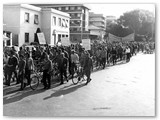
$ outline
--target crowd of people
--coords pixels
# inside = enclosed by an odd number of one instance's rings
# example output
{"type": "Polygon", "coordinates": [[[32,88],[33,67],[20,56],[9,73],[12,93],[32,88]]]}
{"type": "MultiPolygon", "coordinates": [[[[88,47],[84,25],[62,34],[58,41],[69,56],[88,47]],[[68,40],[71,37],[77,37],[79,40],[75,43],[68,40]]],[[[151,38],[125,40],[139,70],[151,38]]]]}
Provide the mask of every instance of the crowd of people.
{"type": "Polygon", "coordinates": [[[84,73],[87,77],[87,81],[86,84],[88,84],[91,80],[90,76],[93,69],[94,68],[99,68],[103,69],[108,65],[114,65],[118,62],[120,61],[124,61],[129,62],[131,57],[141,51],[145,53],[151,53],[154,51],[155,47],[155,43],[153,42],[127,42],[123,43],[119,42],[113,43],[99,43],[95,42],[91,44],[91,50],[86,50],[79,44],[73,44],[69,46],[56,46],[52,47],[48,45],[42,46],[34,46],[31,50],[25,46],[21,47],[19,51],[16,51],[13,46],[11,50],[4,49],[3,53],[4,75],[4,84],[10,86],[11,82],[11,79],[14,73],[14,77],[16,80],[16,84],[21,84],[21,88],[20,88],[22,91],[25,86],[30,85],[32,71],[36,70],[39,63],[41,63],[41,71],[43,71],[43,81],[44,89],[50,89],[51,87],[51,74],[53,71],[53,66],[56,64],[61,77],[60,81],[60,85],[64,83],[64,76],[68,83],[68,76],[70,75],[73,77],[72,71],[77,69],[77,64],[80,64],[83,69],[84,73]],[[26,80],[28,81],[24,81],[24,78],[28,79],[26,80]]]}

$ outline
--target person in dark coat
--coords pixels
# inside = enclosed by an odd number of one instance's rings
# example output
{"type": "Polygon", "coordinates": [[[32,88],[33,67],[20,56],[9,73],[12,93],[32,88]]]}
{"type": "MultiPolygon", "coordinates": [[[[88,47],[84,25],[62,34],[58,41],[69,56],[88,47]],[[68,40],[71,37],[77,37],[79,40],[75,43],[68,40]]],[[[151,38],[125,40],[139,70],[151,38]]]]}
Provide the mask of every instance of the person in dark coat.
{"type": "Polygon", "coordinates": [[[115,47],[113,47],[112,50],[112,60],[114,66],[116,63],[116,56],[117,52],[115,47]]]}
{"type": "Polygon", "coordinates": [[[60,70],[61,82],[60,84],[63,84],[64,83],[63,76],[63,74],[66,79],[68,83],[67,74],[68,60],[65,56],[65,54],[63,53],[61,53],[61,64],[59,70],[60,70]]]}
{"type": "Polygon", "coordinates": [[[89,53],[87,52],[86,51],[86,56],[83,68],[84,69],[84,73],[87,77],[87,79],[86,86],[91,80],[90,76],[91,74],[91,70],[93,70],[93,65],[92,60],[89,53]]]}
{"type": "Polygon", "coordinates": [[[21,86],[20,90],[23,90],[25,88],[26,84],[24,81],[25,70],[26,62],[24,59],[24,56],[22,55],[20,55],[20,60],[18,66],[19,70],[18,75],[19,80],[21,84],[21,86]]]}
{"type": "Polygon", "coordinates": [[[45,56],[44,63],[42,68],[43,72],[43,79],[44,89],[50,89],[51,87],[51,78],[52,66],[52,62],[49,58],[48,54],[46,53],[45,52],[45,56]]]}
{"type": "Polygon", "coordinates": [[[15,56],[13,51],[11,49],[10,54],[10,58],[8,60],[8,64],[6,65],[7,67],[7,71],[8,71],[7,75],[8,77],[7,78],[6,85],[10,86],[11,76],[12,78],[12,73],[14,73],[16,77],[17,81],[18,84],[18,82],[16,68],[18,64],[18,60],[16,56],[15,56]]]}

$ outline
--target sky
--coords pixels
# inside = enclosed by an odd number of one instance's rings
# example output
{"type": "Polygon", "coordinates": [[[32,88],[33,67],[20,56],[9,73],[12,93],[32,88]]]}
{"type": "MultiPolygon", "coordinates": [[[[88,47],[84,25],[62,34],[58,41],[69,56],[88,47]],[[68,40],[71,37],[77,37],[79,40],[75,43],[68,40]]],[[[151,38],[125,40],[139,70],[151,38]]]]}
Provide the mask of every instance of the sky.
{"type": "Polygon", "coordinates": [[[109,15],[116,16],[116,18],[119,18],[121,14],[122,16],[124,12],[130,11],[136,9],[141,9],[148,10],[154,13],[152,14],[155,14],[155,4],[87,4],[91,10],[89,11],[92,12],[102,14],[105,16],[111,16],[109,15]]]}

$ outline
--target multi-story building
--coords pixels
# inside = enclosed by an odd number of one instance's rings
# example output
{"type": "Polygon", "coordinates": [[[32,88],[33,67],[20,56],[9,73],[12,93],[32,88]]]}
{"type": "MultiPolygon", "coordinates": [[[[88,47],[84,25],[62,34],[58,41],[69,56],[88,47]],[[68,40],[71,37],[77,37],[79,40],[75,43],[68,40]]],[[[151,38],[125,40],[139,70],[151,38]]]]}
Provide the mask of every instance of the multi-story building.
{"type": "Polygon", "coordinates": [[[54,44],[55,43],[62,37],[69,37],[69,24],[68,25],[67,21],[69,22],[69,14],[61,12],[57,10],[47,9],[42,9],[42,8],[26,4],[5,4],[3,8],[3,20],[6,25],[5,26],[4,31],[9,31],[13,33],[12,35],[12,39],[13,43],[18,44],[16,45],[21,46],[24,44],[30,44],[31,42],[35,42],[36,40],[37,31],[39,30],[44,33],[45,39],[46,39],[46,43],[50,44],[54,44]]]}
{"type": "Polygon", "coordinates": [[[70,41],[74,43],[75,42],[81,42],[82,39],[89,38],[89,33],[90,33],[88,28],[89,24],[89,9],[86,5],[80,4],[33,4],[36,6],[44,8],[53,8],[58,10],[61,11],[68,13],[69,13],[70,17],[71,17],[70,20],[70,41]]]}
{"type": "Polygon", "coordinates": [[[24,43],[29,44],[29,43],[34,41],[34,37],[37,29],[40,28],[41,28],[41,19],[40,21],[41,15],[41,8],[24,4],[5,4],[3,8],[3,15],[4,23],[6,24],[5,29],[7,31],[11,31],[13,33],[12,36],[12,41],[16,44],[20,46],[24,44],[24,43]]]}
{"type": "Polygon", "coordinates": [[[90,31],[90,38],[93,39],[97,39],[102,40],[105,34],[106,23],[105,18],[103,15],[104,14],[96,14],[92,12],[90,12],[89,15],[89,23],[90,29],[89,27],[90,31]]]}
{"type": "Polygon", "coordinates": [[[57,44],[57,42],[60,42],[62,37],[68,37],[68,39],[70,34],[69,27],[70,18],[69,14],[53,9],[49,8],[42,8],[41,21],[42,21],[41,26],[42,30],[45,35],[47,43],[53,45],[57,44]]]}
{"type": "Polygon", "coordinates": [[[116,17],[114,16],[106,16],[106,26],[110,25],[112,23],[116,22],[116,17]]]}

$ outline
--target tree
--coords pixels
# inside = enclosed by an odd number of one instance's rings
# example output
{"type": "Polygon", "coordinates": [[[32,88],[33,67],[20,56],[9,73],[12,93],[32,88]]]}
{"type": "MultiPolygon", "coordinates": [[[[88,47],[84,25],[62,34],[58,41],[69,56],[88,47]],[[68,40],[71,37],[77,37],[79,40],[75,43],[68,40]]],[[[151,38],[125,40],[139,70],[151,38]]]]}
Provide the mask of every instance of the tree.
{"type": "Polygon", "coordinates": [[[128,35],[132,33],[132,32],[133,31],[128,28],[126,28],[117,22],[118,23],[113,23],[109,24],[106,28],[106,35],[105,35],[107,38],[108,34],[109,33],[110,33],[119,37],[123,37],[128,35]]]}
{"type": "Polygon", "coordinates": [[[127,27],[132,30],[135,34],[139,34],[149,36],[151,37],[151,33],[153,35],[154,30],[155,26],[154,28],[155,19],[154,14],[148,11],[144,10],[143,10],[137,9],[139,10],[135,10],[128,12],[125,13],[118,19],[118,23],[122,25],[123,26],[127,27]]]}

